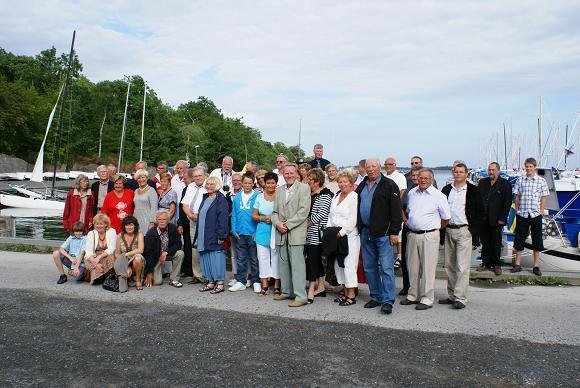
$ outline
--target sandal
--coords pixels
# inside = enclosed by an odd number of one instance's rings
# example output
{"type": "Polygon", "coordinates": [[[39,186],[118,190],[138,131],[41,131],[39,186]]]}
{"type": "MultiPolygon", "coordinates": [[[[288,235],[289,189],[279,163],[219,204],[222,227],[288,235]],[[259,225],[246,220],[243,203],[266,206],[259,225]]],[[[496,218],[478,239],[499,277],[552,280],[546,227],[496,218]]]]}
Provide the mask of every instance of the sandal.
{"type": "Polygon", "coordinates": [[[334,298],[334,303],[339,303],[339,304],[343,302],[347,299],[345,296],[341,296],[339,297],[335,299],[334,298]]]}
{"type": "Polygon", "coordinates": [[[218,283],[214,289],[210,291],[210,294],[217,294],[225,291],[224,283],[218,283]]]}
{"type": "Polygon", "coordinates": [[[183,285],[182,283],[176,280],[171,280],[169,283],[170,286],[177,288],[181,288],[183,285]]]}
{"type": "Polygon", "coordinates": [[[274,288],[274,295],[277,296],[282,295],[281,290],[281,288],[274,288]]]}
{"type": "Polygon", "coordinates": [[[339,306],[350,306],[356,304],[356,299],[352,299],[347,297],[346,299],[339,303],[339,306]]]}
{"type": "Polygon", "coordinates": [[[142,286],[141,282],[136,282],[135,287],[135,289],[139,291],[143,290],[143,286],[142,286]]]}
{"type": "Polygon", "coordinates": [[[313,304],[314,303],[314,299],[309,299],[311,298],[307,299],[307,303],[309,304],[313,304]]]}
{"type": "Polygon", "coordinates": [[[211,291],[215,288],[215,283],[210,283],[212,282],[208,283],[206,283],[208,284],[199,289],[200,292],[204,292],[211,291]]]}
{"type": "Polygon", "coordinates": [[[266,296],[270,294],[269,287],[265,287],[267,288],[262,288],[262,290],[258,293],[256,294],[259,296],[266,296]]]}

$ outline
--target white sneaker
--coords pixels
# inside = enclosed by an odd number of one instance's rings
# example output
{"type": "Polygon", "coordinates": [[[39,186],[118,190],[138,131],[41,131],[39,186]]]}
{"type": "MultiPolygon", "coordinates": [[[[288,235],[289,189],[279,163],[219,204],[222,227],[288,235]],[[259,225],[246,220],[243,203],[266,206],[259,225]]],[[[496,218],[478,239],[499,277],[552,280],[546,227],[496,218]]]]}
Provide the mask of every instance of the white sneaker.
{"type": "Polygon", "coordinates": [[[228,283],[228,287],[229,285],[230,287],[234,285],[236,283],[236,279],[235,278],[231,279],[228,283]]]}
{"type": "Polygon", "coordinates": [[[262,291],[262,287],[260,283],[254,283],[253,288],[254,288],[254,292],[256,293],[260,293],[262,291]]]}
{"type": "Polygon", "coordinates": [[[247,288],[251,287],[253,283],[252,282],[251,280],[247,280],[246,284],[246,288],[247,288]]]}
{"type": "Polygon", "coordinates": [[[246,288],[243,283],[239,282],[235,282],[235,284],[229,288],[229,291],[233,292],[245,290],[246,288]]]}

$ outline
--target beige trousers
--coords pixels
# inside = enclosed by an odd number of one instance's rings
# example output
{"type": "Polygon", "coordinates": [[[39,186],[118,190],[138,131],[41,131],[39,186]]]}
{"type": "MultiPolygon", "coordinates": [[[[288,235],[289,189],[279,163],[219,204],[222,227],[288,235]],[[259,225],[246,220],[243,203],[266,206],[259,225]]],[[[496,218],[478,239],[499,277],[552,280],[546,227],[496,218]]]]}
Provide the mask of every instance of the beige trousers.
{"type": "MultiPolygon", "coordinates": [[[[172,263],[172,270],[170,274],[170,280],[174,280],[179,281],[180,277],[181,265],[184,257],[184,253],[182,250],[178,250],[171,259],[172,263]]],[[[154,268],[154,285],[159,285],[163,284],[162,269],[163,263],[158,262],[154,268]]]]}
{"type": "Polygon", "coordinates": [[[420,303],[430,306],[434,304],[434,293],[436,269],[439,251],[439,229],[423,234],[408,233],[406,256],[410,283],[407,299],[411,301],[420,301],[420,303]]]}
{"type": "Polygon", "coordinates": [[[469,283],[472,249],[472,236],[467,227],[456,229],[446,228],[445,237],[445,269],[448,277],[447,288],[449,299],[459,301],[466,305],[466,296],[469,283]]]}
{"type": "MultiPolygon", "coordinates": [[[[192,268],[193,276],[199,279],[203,279],[203,276],[200,265],[198,249],[192,248],[192,268]]],[[[195,234],[197,226],[197,222],[190,220],[189,219],[191,241],[192,239],[192,242],[195,235],[195,234]]]]}

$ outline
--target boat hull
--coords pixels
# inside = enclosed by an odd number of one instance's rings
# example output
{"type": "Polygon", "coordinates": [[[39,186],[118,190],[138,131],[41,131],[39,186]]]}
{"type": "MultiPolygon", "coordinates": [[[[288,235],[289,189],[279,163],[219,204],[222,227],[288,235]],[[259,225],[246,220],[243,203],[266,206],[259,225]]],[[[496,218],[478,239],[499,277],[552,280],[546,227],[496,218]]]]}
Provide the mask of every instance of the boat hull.
{"type": "Polygon", "coordinates": [[[7,207],[22,208],[35,209],[39,209],[56,210],[63,211],[65,206],[64,202],[34,198],[30,198],[14,195],[0,194],[0,204],[7,207]]]}

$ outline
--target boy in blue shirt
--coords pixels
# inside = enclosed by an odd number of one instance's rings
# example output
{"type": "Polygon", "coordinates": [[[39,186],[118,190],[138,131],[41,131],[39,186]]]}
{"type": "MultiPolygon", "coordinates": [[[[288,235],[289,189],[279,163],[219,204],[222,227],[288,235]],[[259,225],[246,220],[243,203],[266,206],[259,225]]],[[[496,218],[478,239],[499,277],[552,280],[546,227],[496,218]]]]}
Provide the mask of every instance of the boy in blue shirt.
{"type": "Polygon", "coordinates": [[[73,277],[73,279],[78,281],[83,279],[84,271],[83,255],[84,255],[85,242],[86,236],[83,235],[84,225],[82,222],[78,221],[72,225],[72,235],[70,235],[60,248],[53,251],[53,258],[60,276],[56,284],[64,284],[67,280],[67,276],[64,272],[63,264],[69,269],[68,273],[73,277]]]}
{"type": "Polygon", "coordinates": [[[245,173],[242,179],[242,190],[233,198],[231,221],[231,232],[236,242],[236,254],[237,268],[236,281],[228,290],[233,292],[244,290],[246,287],[245,282],[248,269],[252,276],[252,282],[254,287],[254,291],[258,293],[262,291],[258,271],[258,265],[256,245],[254,240],[257,224],[252,218],[253,207],[258,193],[253,190],[254,180],[253,174],[249,173],[245,173]]]}

